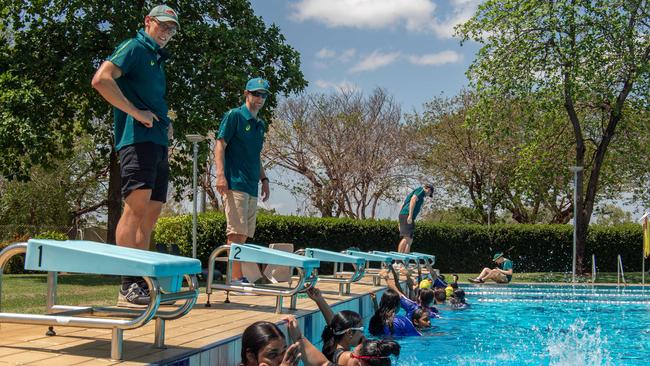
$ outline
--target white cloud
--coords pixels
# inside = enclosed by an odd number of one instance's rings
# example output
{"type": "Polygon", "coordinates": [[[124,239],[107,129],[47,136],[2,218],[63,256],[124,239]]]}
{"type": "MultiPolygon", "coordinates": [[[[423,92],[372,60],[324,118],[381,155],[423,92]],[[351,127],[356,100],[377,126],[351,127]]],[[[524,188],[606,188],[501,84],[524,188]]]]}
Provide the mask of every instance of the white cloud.
{"type": "Polygon", "coordinates": [[[438,19],[434,19],[431,24],[431,28],[434,32],[434,33],[443,38],[452,38],[455,26],[463,23],[470,19],[475,12],[481,0],[452,0],[451,4],[453,8],[452,13],[443,20],[438,19]]]}
{"type": "Polygon", "coordinates": [[[331,27],[381,28],[394,26],[401,23],[405,23],[407,28],[414,30],[429,22],[436,5],[430,0],[306,0],[301,0],[291,5],[293,9],[292,17],[298,21],[315,20],[331,27]]]}
{"type": "Polygon", "coordinates": [[[316,21],[333,28],[340,27],[367,29],[393,28],[397,26],[404,26],[407,30],[415,32],[432,32],[442,38],[451,38],[456,25],[466,21],[473,15],[478,5],[483,0],[445,0],[450,11],[447,15],[442,15],[437,11],[436,4],[431,0],[300,0],[292,4],[292,11],[291,17],[297,21],[316,21]]]}
{"type": "Polygon", "coordinates": [[[420,65],[440,65],[450,63],[456,63],[462,60],[462,55],[454,51],[447,50],[442,52],[420,55],[412,55],[408,57],[409,62],[413,64],[420,65]]]}
{"type": "Polygon", "coordinates": [[[336,56],[336,52],[327,48],[323,48],[316,53],[316,57],[320,59],[331,58],[336,56]]]}
{"type": "Polygon", "coordinates": [[[378,51],[373,51],[372,54],[368,55],[350,69],[349,68],[349,72],[354,73],[362,72],[367,71],[372,71],[388,65],[397,61],[401,54],[400,52],[382,53],[378,51]]]}
{"type": "Polygon", "coordinates": [[[356,49],[352,48],[348,49],[347,49],[340,54],[339,60],[344,63],[346,63],[352,60],[356,54],[356,49]]]}
{"type": "Polygon", "coordinates": [[[315,83],[319,88],[324,89],[333,89],[337,91],[356,91],[361,89],[357,85],[349,81],[345,80],[338,82],[333,82],[322,80],[316,80],[315,83]]]}

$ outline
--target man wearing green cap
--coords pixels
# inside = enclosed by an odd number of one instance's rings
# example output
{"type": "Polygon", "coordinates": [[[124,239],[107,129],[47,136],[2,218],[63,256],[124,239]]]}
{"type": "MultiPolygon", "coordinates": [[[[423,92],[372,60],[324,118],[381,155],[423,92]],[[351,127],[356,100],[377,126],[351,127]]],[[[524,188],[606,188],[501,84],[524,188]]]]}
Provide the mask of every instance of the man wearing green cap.
{"type": "Polygon", "coordinates": [[[492,280],[497,283],[508,283],[511,281],[513,273],[513,262],[509,259],[505,258],[502,252],[498,252],[493,256],[493,260],[498,266],[492,269],[486,267],[482,271],[479,276],[473,279],[469,279],[470,282],[475,283],[483,283],[487,280],[492,280]]]}
{"type": "Polygon", "coordinates": [[[412,243],[415,227],[415,220],[419,213],[423,204],[425,197],[432,197],[433,193],[433,185],[427,183],[424,185],[413,190],[406,198],[401,208],[399,215],[399,228],[401,239],[398,245],[398,252],[403,253],[410,253],[410,247],[412,243]]]}
{"type": "MultiPolygon", "coordinates": [[[[245,103],[238,108],[232,109],[226,113],[220,124],[215,148],[216,188],[223,198],[227,222],[226,235],[228,244],[235,243],[245,243],[247,239],[254,236],[256,224],[257,200],[260,181],[261,183],[262,201],[267,201],[270,193],[268,179],[261,161],[261,155],[267,124],[262,120],[257,118],[258,113],[264,105],[269,95],[269,82],[263,78],[257,77],[249,80],[244,91],[245,103]]],[[[231,274],[231,284],[249,283],[247,279],[243,276],[240,262],[233,262],[231,274]]]]}
{"type": "MultiPolygon", "coordinates": [[[[113,106],[115,146],[120,162],[122,184],[121,191],[124,198],[124,208],[116,230],[116,245],[148,250],[150,236],[167,196],[169,167],[168,162],[168,141],[171,128],[166,99],[166,81],[164,65],[169,55],[164,48],[180,27],[176,12],[168,6],[160,5],[153,8],[144,19],[144,29],[140,29],[134,37],[121,43],[96,72],[92,80],[92,86],[113,106]]],[[[128,306],[143,306],[149,304],[149,291],[143,279],[136,277],[123,277],[117,305],[128,306]]]]}

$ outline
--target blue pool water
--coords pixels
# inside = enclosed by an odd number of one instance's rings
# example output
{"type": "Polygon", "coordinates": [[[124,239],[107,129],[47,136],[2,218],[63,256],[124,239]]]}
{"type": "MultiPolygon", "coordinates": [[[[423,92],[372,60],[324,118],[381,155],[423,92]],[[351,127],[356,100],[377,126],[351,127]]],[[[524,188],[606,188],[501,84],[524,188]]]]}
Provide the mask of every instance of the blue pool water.
{"type": "Polygon", "coordinates": [[[631,287],[516,285],[481,285],[477,286],[464,286],[470,307],[464,310],[450,310],[444,306],[440,307],[442,318],[433,320],[431,330],[423,337],[402,338],[398,340],[402,347],[402,353],[396,365],[573,365],[650,365],[650,288],[631,287]]]}

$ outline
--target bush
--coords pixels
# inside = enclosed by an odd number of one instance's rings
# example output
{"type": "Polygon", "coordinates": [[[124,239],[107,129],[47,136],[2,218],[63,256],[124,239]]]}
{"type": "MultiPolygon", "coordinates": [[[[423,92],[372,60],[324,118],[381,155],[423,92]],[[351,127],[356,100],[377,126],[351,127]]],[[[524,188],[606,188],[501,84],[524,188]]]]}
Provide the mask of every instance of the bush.
{"type": "MultiPolygon", "coordinates": [[[[573,229],[571,225],[534,225],[508,224],[487,226],[477,225],[456,225],[418,222],[412,247],[413,251],[436,254],[437,267],[446,272],[475,273],[485,266],[492,266],[491,257],[496,252],[511,249],[506,255],[514,261],[515,271],[524,272],[552,271],[565,272],[571,271],[573,229]]],[[[276,242],[293,242],[296,248],[316,247],[334,251],[338,251],[355,246],[365,251],[374,250],[390,251],[396,249],[399,240],[398,223],[391,220],[359,220],[343,218],[312,218],[292,216],[259,215],[255,237],[248,242],[265,245],[276,242]]],[[[641,226],[632,224],[610,227],[594,225],[590,227],[585,254],[585,265],[590,266],[592,254],[596,254],[599,271],[616,271],[616,254],[621,253],[626,271],[640,271],[640,257],[642,238],[641,226]]],[[[197,229],[197,256],[205,266],[212,250],[226,242],[225,231],[226,222],[223,213],[212,212],[199,215],[197,229]]],[[[179,245],[183,255],[192,256],[191,235],[192,223],[190,215],[160,218],[153,239],[158,243],[179,245]]]]}
{"type": "MultiPolygon", "coordinates": [[[[23,274],[27,272],[24,269],[24,262],[25,264],[24,254],[13,256],[5,266],[3,273],[12,274],[23,274]]],[[[34,238],[41,239],[68,240],[68,236],[64,233],[53,231],[47,231],[34,236],[34,238]]],[[[0,251],[1,251],[8,246],[15,243],[27,242],[30,237],[27,235],[23,235],[21,236],[17,236],[10,240],[2,242],[0,242],[0,251]]]]}

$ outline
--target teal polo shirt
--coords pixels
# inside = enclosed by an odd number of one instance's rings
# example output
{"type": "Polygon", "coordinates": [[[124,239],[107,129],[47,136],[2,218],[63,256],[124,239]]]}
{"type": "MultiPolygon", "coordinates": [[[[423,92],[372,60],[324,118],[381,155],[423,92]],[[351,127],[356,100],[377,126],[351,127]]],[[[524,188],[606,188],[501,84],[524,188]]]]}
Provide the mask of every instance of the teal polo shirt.
{"type": "Polygon", "coordinates": [[[225,151],[224,172],[229,189],[245,192],[254,197],[258,197],[258,184],[260,177],[261,160],[260,158],[267,126],[264,121],[254,118],[244,103],[241,107],[233,109],[226,113],[220,124],[217,139],[223,139],[227,144],[225,151]]]}
{"type": "Polygon", "coordinates": [[[154,121],[152,128],[148,128],[131,116],[117,108],[113,108],[114,116],[114,124],[115,144],[118,151],[123,147],[137,143],[150,142],[164,146],[168,146],[168,138],[167,133],[170,122],[168,115],[168,106],[165,99],[166,91],[166,81],[164,63],[169,55],[166,50],[162,49],[142,28],[137,33],[135,38],[129,39],[120,44],[107,60],[121,69],[122,76],[115,80],[122,93],[137,108],[143,110],[149,110],[157,116],[160,121],[154,121]]]}
{"type": "MultiPolygon", "coordinates": [[[[503,263],[501,265],[501,269],[506,271],[512,269],[513,269],[513,263],[511,260],[507,259],[505,259],[503,263]]],[[[512,275],[506,275],[508,282],[510,282],[512,278],[512,275]]]]}
{"type": "Polygon", "coordinates": [[[415,195],[417,199],[413,212],[412,220],[415,220],[421,209],[422,205],[424,201],[425,193],[423,187],[418,187],[409,194],[406,198],[401,209],[399,214],[409,216],[410,199],[415,195]]]}

